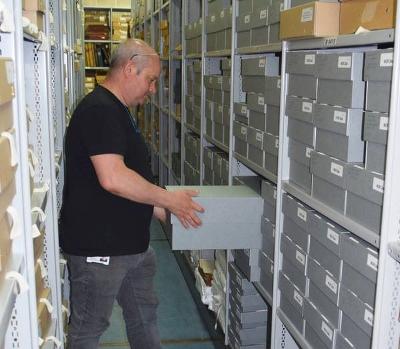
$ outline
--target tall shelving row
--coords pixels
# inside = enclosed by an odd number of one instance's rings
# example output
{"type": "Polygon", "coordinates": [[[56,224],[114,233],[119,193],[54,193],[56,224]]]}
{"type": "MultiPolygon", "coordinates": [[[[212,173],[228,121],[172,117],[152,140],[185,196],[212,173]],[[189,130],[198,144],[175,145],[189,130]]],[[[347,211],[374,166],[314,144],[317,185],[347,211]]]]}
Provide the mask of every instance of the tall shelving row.
{"type": "MultiPolygon", "coordinates": [[[[170,109],[163,108],[162,99],[164,84],[162,75],[158,94],[144,109],[143,125],[152,154],[153,169],[157,170],[160,184],[204,185],[209,184],[237,184],[236,176],[257,177],[263,181],[261,193],[266,203],[261,227],[265,245],[260,248],[258,265],[254,265],[254,285],[272,308],[272,347],[335,347],[346,336],[358,345],[394,348],[399,337],[399,329],[396,322],[398,311],[398,239],[398,189],[394,179],[398,170],[398,153],[394,143],[399,129],[395,115],[398,109],[398,42],[393,29],[384,29],[358,34],[335,35],[325,38],[279,41],[281,11],[291,8],[290,0],[265,2],[238,0],[230,2],[182,1],[182,57],[182,86],[180,135],[181,170],[179,174],[172,170],[170,145],[177,119],[170,109]],[[368,75],[374,65],[378,72],[383,66],[387,78],[368,75]],[[325,275],[328,289],[318,282],[318,275],[325,275]],[[328,238],[334,245],[322,239],[325,224],[328,228],[328,238]],[[357,319],[354,303],[366,317],[357,319]],[[379,104],[388,104],[390,95],[390,115],[379,104]],[[343,99],[358,93],[359,97],[348,102],[343,99]],[[387,136],[386,165],[382,164],[387,136]],[[288,291],[297,293],[297,298],[288,299],[288,291]],[[316,330],[318,319],[322,319],[320,333],[316,330]],[[363,293],[363,288],[372,290],[368,296],[363,293]],[[311,225],[318,224],[317,236],[311,225]],[[365,270],[356,263],[367,263],[365,270]],[[329,122],[329,113],[336,117],[329,122]],[[335,296],[329,297],[329,287],[335,296]],[[355,86],[362,86],[358,92],[355,86]]],[[[142,22],[138,16],[136,32],[155,46],[161,9],[154,10],[149,1],[143,10],[134,9],[133,13],[146,13],[142,22]]],[[[227,251],[227,262],[243,260],[243,252],[227,251]]],[[[230,315],[228,294],[226,298],[226,319],[230,315]]],[[[229,324],[225,329],[227,345],[229,341],[229,324]]],[[[296,1],[294,5],[307,6],[305,1],[296,1]]],[[[174,54],[170,58],[170,80],[174,54]]],[[[248,258],[255,252],[250,249],[248,258]]]]}

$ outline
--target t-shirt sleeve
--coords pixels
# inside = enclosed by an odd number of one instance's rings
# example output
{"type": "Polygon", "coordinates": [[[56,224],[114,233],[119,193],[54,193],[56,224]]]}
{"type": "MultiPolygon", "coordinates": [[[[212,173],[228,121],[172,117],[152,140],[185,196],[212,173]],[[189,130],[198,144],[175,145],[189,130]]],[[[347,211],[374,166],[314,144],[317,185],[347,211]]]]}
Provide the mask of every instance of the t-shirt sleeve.
{"type": "Polygon", "coordinates": [[[89,155],[90,156],[104,154],[116,154],[125,155],[127,142],[126,138],[126,134],[118,116],[118,111],[106,106],[99,107],[89,107],[86,111],[79,116],[79,131],[81,140],[89,155]]]}

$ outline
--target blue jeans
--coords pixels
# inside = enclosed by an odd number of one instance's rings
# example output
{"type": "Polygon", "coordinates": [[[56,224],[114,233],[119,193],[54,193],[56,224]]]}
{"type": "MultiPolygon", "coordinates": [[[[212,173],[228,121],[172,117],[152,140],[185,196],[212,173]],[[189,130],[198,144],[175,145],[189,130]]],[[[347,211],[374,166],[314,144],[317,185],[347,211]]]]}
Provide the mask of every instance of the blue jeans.
{"type": "Polygon", "coordinates": [[[147,251],[141,254],[110,257],[109,265],[87,262],[86,257],[66,255],[68,265],[71,290],[70,298],[71,306],[71,314],[68,333],[67,349],[97,349],[100,338],[109,325],[109,320],[111,316],[115,299],[117,300],[122,309],[128,338],[131,348],[144,349],[161,349],[156,315],[158,300],[153,287],[153,281],[156,270],[156,260],[154,251],[150,246],[147,251]]]}

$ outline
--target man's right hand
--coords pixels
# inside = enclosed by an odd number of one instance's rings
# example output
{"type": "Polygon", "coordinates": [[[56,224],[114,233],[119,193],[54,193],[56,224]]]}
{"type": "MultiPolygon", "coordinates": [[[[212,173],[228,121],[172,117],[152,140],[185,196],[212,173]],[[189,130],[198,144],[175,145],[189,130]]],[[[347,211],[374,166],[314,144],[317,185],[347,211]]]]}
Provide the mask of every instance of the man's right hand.
{"type": "Polygon", "coordinates": [[[191,227],[195,228],[201,225],[201,221],[195,212],[204,212],[204,208],[194,201],[192,198],[198,195],[198,192],[193,190],[176,190],[178,191],[169,192],[170,196],[170,203],[168,208],[172,214],[174,214],[179,220],[183,226],[187,229],[191,227]]]}

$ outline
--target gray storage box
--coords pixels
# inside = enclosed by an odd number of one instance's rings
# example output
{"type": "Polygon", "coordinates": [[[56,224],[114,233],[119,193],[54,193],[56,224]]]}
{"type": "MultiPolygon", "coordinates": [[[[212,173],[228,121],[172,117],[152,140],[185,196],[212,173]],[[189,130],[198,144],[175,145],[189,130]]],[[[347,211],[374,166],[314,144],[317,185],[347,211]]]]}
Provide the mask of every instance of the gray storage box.
{"type": "Polygon", "coordinates": [[[372,337],[368,336],[343,312],[342,320],[341,331],[344,336],[348,338],[349,341],[353,344],[355,348],[370,348],[372,344],[372,337]]]}
{"type": "Polygon", "coordinates": [[[264,205],[263,216],[269,220],[272,224],[275,224],[276,214],[276,205],[269,202],[265,200],[264,203],[264,205]]]}
{"type": "Polygon", "coordinates": [[[341,313],[339,308],[312,282],[310,280],[309,285],[309,294],[308,298],[328,320],[332,325],[338,328],[341,320],[341,313]]]}
{"type": "Polygon", "coordinates": [[[211,147],[204,147],[203,161],[204,165],[212,170],[213,168],[213,155],[215,151],[215,148],[211,147]]]}
{"type": "Polygon", "coordinates": [[[337,332],[336,339],[336,349],[355,349],[355,347],[348,339],[343,336],[341,332],[337,332]]]}
{"type": "Polygon", "coordinates": [[[204,181],[210,185],[213,185],[214,183],[214,174],[212,170],[208,166],[204,166],[204,181]]]}
{"type": "MultiPolygon", "coordinates": [[[[250,31],[250,30],[252,27],[251,21],[252,17],[252,13],[247,13],[245,14],[238,14],[240,15],[236,17],[236,28],[237,32],[239,32],[250,31]]],[[[250,40],[248,43],[249,44],[250,40]]]]}
{"type": "Polygon", "coordinates": [[[315,100],[317,96],[317,79],[312,76],[296,74],[289,74],[288,79],[288,95],[300,97],[307,98],[315,100]]]}
{"type": "Polygon", "coordinates": [[[213,114],[214,116],[214,102],[210,101],[206,101],[206,111],[205,115],[206,119],[212,120],[214,119],[213,114]]]}
{"type": "Polygon", "coordinates": [[[380,112],[388,113],[390,104],[390,99],[391,83],[384,81],[367,81],[366,105],[365,108],[366,110],[380,112]]]}
{"type": "Polygon", "coordinates": [[[244,141],[247,142],[248,127],[245,125],[235,121],[233,123],[233,134],[236,138],[244,141]]]}
{"type": "Polygon", "coordinates": [[[235,152],[244,157],[247,158],[248,154],[248,144],[247,142],[242,140],[239,138],[235,137],[234,140],[234,148],[235,152]]]}
{"type": "Polygon", "coordinates": [[[300,188],[305,192],[308,194],[311,194],[311,190],[312,176],[310,172],[310,167],[301,163],[291,159],[290,162],[289,177],[289,181],[294,184],[300,188]]]}
{"type": "Polygon", "coordinates": [[[266,26],[262,27],[259,27],[251,29],[251,46],[267,45],[269,41],[269,28],[266,26]]]}
{"type": "Polygon", "coordinates": [[[364,127],[363,136],[364,140],[375,143],[387,145],[388,125],[389,120],[387,113],[365,112],[364,115],[364,127]]]}
{"type": "Polygon", "coordinates": [[[376,50],[365,52],[364,71],[364,80],[383,81],[392,81],[393,59],[393,48],[383,50],[376,50]]]}
{"type": "Polygon", "coordinates": [[[285,214],[283,225],[283,232],[297,245],[305,252],[308,253],[309,249],[309,237],[308,233],[299,226],[292,220],[287,216],[285,214]]]}
{"type": "Polygon", "coordinates": [[[248,113],[249,125],[259,130],[264,131],[265,131],[266,127],[266,122],[267,117],[266,117],[265,113],[262,113],[251,110],[248,110],[248,113]]]}
{"type": "Polygon", "coordinates": [[[340,291],[339,306],[346,315],[356,323],[358,327],[362,329],[368,336],[372,336],[373,327],[374,311],[371,307],[360,300],[355,294],[344,287],[342,287],[340,291]]]}
{"type": "Polygon", "coordinates": [[[317,51],[294,51],[292,52],[288,51],[286,57],[286,72],[292,74],[298,74],[305,75],[316,76],[316,66],[317,58],[316,60],[317,51]]]}
{"type": "Polygon", "coordinates": [[[249,126],[248,129],[248,138],[247,136],[248,143],[257,148],[262,150],[263,148],[263,144],[264,132],[249,126]]]}
{"type": "Polygon", "coordinates": [[[206,135],[212,138],[214,137],[213,134],[213,121],[209,119],[206,118],[205,122],[206,124],[206,135]]]}
{"type": "Polygon", "coordinates": [[[268,38],[269,44],[279,43],[281,42],[280,37],[280,25],[279,23],[269,24],[269,34],[268,38]]]}
{"type": "Polygon", "coordinates": [[[279,23],[280,19],[280,14],[282,10],[283,12],[284,6],[283,1],[281,0],[273,0],[269,6],[268,9],[268,24],[274,24],[279,23]]]}
{"type": "MultiPolygon", "coordinates": [[[[341,256],[345,262],[351,265],[355,269],[363,275],[370,279],[372,282],[376,283],[378,266],[378,251],[374,248],[353,235],[349,235],[344,237],[341,241],[341,256]]],[[[352,289],[351,287],[348,288],[352,289]]]]}
{"type": "Polygon", "coordinates": [[[302,274],[306,275],[307,259],[307,254],[288,237],[283,233],[281,239],[280,251],[282,252],[283,258],[285,258],[292,263],[295,267],[297,267],[302,274]]]}
{"type": "Polygon", "coordinates": [[[308,280],[305,275],[301,274],[297,268],[290,263],[288,259],[284,258],[282,260],[282,270],[281,268],[282,273],[286,275],[293,284],[300,290],[302,294],[306,295],[308,291],[308,280]]]}
{"type": "Polygon", "coordinates": [[[266,77],[262,76],[243,76],[242,79],[242,88],[243,92],[248,92],[259,93],[264,94],[265,98],[267,97],[265,96],[266,90],[266,77]]]}
{"type": "Polygon", "coordinates": [[[279,284],[278,286],[282,296],[286,298],[297,311],[302,315],[303,315],[303,308],[304,300],[305,296],[296,287],[282,272],[279,272],[279,284]]]}
{"type": "Polygon", "coordinates": [[[220,104],[215,103],[214,121],[217,123],[222,124],[223,124],[224,120],[223,119],[223,106],[220,104]]]}
{"type": "MultiPolygon", "coordinates": [[[[347,194],[346,190],[339,187],[313,174],[312,191],[312,196],[323,203],[341,213],[345,212],[347,194]]],[[[311,172],[313,171],[311,168],[311,172]]]]}
{"type": "Polygon", "coordinates": [[[271,258],[266,254],[264,252],[260,251],[259,256],[259,265],[263,273],[267,274],[272,277],[274,273],[274,267],[273,258],[271,258]]]}
{"type": "MultiPolygon", "coordinates": [[[[272,299],[273,293],[273,275],[266,273],[262,270],[261,269],[260,282],[261,285],[264,289],[270,296],[272,299]]],[[[273,269],[273,266],[272,267],[273,269]]]]}
{"type": "Polygon", "coordinates": [[[250,42],[251,42],[251,30],[245,30],[247,31],[242,31],[237,33],[237,47],[240,48],[244,47],[248,47],[250,42]]]}
{"type": "Polygon", "coordinates": [[[341,280],[342,266],[342,261],[339,256],[334,253],[324,246],[311,236],[310,239],[310,248],[309,255],[321,265],[325,269],[331,273],[336,279],[341,280]]]}
{"type": "Polygon", "coordinates": [[[314,147],[315,141],[315,128],[312,124],[298,120],[294,119],[288,119],[288,127],[287,134],[289,137],[309,146],[314,147]]]}
{"type": "Polygon", "coordinates": [[[253,58],[243,59],[242,57],[241,64],[241,74],[245,76],[274,76],[278,75],[279,71],[279,58],[272,54],[268,54],[258,58],[253,58]]]}
{"type": "Polygon", "coordinates": [[[279,138],[273,135],[268,133],[264,133],[263,148],[265,151],[272,155],[276,157],[278,156],[279,146],[279,138]]]}
{"type": "Polygon", "coordinates": [[[334,348],[334,345],[336,333],[336,329],[328,320],[325,316],[323,316],[315,306],[315,305],[308,300],[305,300],[304,305],[304,319],[306,320],[306,324],[311,326],[315,332],[318,336],[328,348],[334,348]]]}
{"type": "Polygon", "coordinates": [[[242,102],[235,102],[234,105],[234,112],[235,114],[240,116],[247,117],[248,109],[246,103],[242,102]]]}
{"type": "Polygon", "coordinates": [[[250,346],[248,345],[261,344],[265,344],[266,342],[266,336],[267,330],[266,326],[259,327],[246,329],[241,328],[236,324],[233,322],[229,325],[231,325],[231,329],[235,332],[240,339],[239,340],[241,345],[250,346]]]}
{"type": "MultiPolygon", "coordinates": [[[[280,106],[281,84],[281,78],[280,76],[276,76],[272,77],[268,76],[266,77],[265,77],[265,100],[266,104],[277,106],[280,106]]],[[[256,90],[253,92],[264,92],[264,91],[256,91],[256,90]]]]}
{"type": "Polygon", "coordinates": [[[223,134],[224,128],[223,124],[218,123],[214,122],[213,124],[214,128],[214,139],[219,142],[222,143],[223,143],[223,134]]]}
{"type": "Polygon", "coordinates": [[[302,316],[294,306],[285,297],[281,295],[280,300],[280,304],[279,306],[281,310],[287,317],[298,331],[303,334],[304,325],[304,321],[302,316]]]}
{"type": "Polygon", "coordinates": [[[262,244],[261,248],[262,250],[269,258],[274,259],[275,241],[275,228],[273,224],[267,219],[264,216],[262,219],[262,225],[261,229],[262,235],[262,244]]]}
{"type": "MultiPolygon", "coordinates": [[[[314,210],[307,206],[288,194],[284,193],[282,197],[282,210],[285,215],[285,217],[289,218],[297,225],[306,233],[310,232],[309,231],[309,216],[314,210]]],[[[305,251],[309,251],[306,248],[305,251]]]]}
{"type": "Polygon", "coordinates": [[[304,334],[306,341],[310,344],[312,348],[324,349],[328,349],[331,348],[326,345],[321,339],[317,333],[308,322],[305,322],[305,334],[304,334]]]}
{"type": "Polygon", "coordinates": [[[323,104],[327,104],[340,106],[348,108],[363,108],[364,104],[365,82],[361,81],[350,81],[340,80],[322,79],[318,79],[318,95],[317,102],[323,104]]]}
{"type": "Polygon", "coordinates": [[[270,154],[269,152],[265,151],[264,154],[265,159],[264,160],[264,168],[268,171],[276,176],[277,176],[278,168],[278,156],[276,155],[270,154]]]}
{"type": "Polygon", "coordinates": [[[298,142],[293,139],[289,138],[288,153],[289,158],[294,160],[308,167],[308,169],[310,165],[311,151],[314,149],[302,143],[298,142]]]}
{"type": "Polygon", "coordinates": [[[333,52],[324,51],[324,53],[319,52],[317,56],[317,77],[320,79],[351,80],[362,81],[363,63],[364,54],[361,52],[333,52]]]}
{"type": "Polygon", "coordinates": [[[339,282],[332,274],[327,271],[317,262],[313,258],[309,257],[308,260],[307,273],[307,277],[335,304],[337,305],[338,303],[340,288],[341,284],[339,282]]]}
{"type": "Polygon", "coordinates": [[[343,108],[317,104],[315,107],[314,121],[317,128],[316,141],[316,150],[347,162],[363,162],[364,156],[364,143],[361,138],[362,133],[363,113],[361,109],[347,109],[343,108]]]}
{"type": "Polygon", "coordinates": [[[270,133],[276,136],[280,135],[279,134],[279,128],[280,112],[280,108],[281,107],[272,105],[268,104],[267,107],[266,129],[266,132],[270,133]]]}
{"type": "Polygon", "coordinates": [[[309,123],[314,123],[314,117],[315,101],[310,99],[302,98],[294,96],[289,96],[289,94],[286,98],[286,114],[288,117],[309,123]]]}
{"type": "Polygon", "coordinates": [[[253,8],[252,24],[252,28],[260,28],[262,27],[267,28],[268,21],[268,17],[267,2],[265,2],[262,8],[254,9],[253,8]]]}
{"type": "Polygon", "coordinates": [[[311,153],[311,172],[312,174],[329,182],[340,188],[345,189],[346,187],[346,179],[347,175],[346,168],[346,163],[337,159],[328,156],[324,154],[313,151],[311,153]]]}
{"type": "Polygon", "coordinates": [[[274,206],[276,205],[277,192],[276,185],[273,183],[267,180],[262,180],[261,187],[261,194],[262,198],[270,203],[274,206]]]}
{"type": "Polygon", "coordinates": [[[386,145],[371,142],[367,142],[366,164],[366,168],[367,170],[383,174],[385,172],[386,158],[386,145]]]}
{"type": "MultiPolygon", "coordinates": [[[[243,186],[203,186],[198,187],[189,187],[200,191],[195,200],[197,202],[205,208],[205,213],[197,213],[203,223],[199,228],[185,229],[175,216],[171,216],[172,232],[172,246],[174,250],[229,249],[258,248],[261,246],[261,226],[260,217],[262,214],[262,199],[253,191],[247,187],[243,186]],[[227,225],[227,218],[232,224],[227,225]],[[247,235],[243,240],[243,233],[247,235]]],[[[179,187],[168,186],[167,190],[171,191],[186,188],[181,186],[179,187]]]]}
{"type": "Polygon", "coordinates": [[[260,167],[264,168],[264,151],[258,148],[258,146],[253,146],[252,144],[248,144],[248,160],[260,167]]]}
{"type": "Polygon", "coordinates": [[[230,282],[235,282],[242,290],[244,295],[245,294],[255,294],[256,291],[253,284],[248,281],[243,274],[237,267],[233,262],[229,262],[228,265],[228,269],[230,277],[230,282]]]}
{"type": "MultiPolygon", "coordinates": [[[[224,76],[223,74],[222,79],[222,88],[224,91],[228,91],[228,92],[230,91],[231,81],[231,77],[229,76],[224,76]]],[[[226,105],[225,101],[224,102],[226,105]]]]}
{"type": "Polygon", "coordinates": [[[237,306],[235,302],[234,304],[231,304],[231,310],[240,321],[242,323],[257,323],[265,321],[268,317],[268,310],[261,310],[252,312],[244,313],[240,312],[240,310],[237,306]]]}
{"type": "Polygon", "coordinates": [[[249,93],[247,95],[247,105],[248,109],[259,113],[266,113],[266,107],[264,95],[265,94],[249,93]]]}

